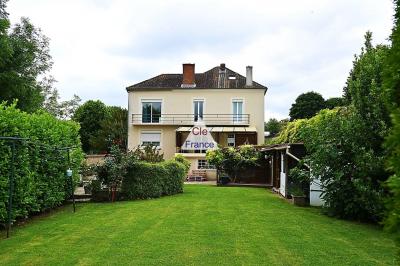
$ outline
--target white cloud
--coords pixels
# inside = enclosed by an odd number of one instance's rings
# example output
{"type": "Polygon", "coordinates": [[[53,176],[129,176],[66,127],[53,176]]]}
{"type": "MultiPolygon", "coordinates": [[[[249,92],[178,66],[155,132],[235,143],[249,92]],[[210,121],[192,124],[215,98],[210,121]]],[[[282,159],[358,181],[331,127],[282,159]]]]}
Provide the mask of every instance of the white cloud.
{"type": "Polygon", "coordinates": [[[312,90],[320,92],[324,97],[339,96],[351,66],[354,54],[358,53],[363,43],[363,35],[368,30],[373,31],[375,43],[386,42],[392,26],[392,0],[343,0],[331,1],[327,0],[235,1],[190,1],[178,0],[172,1],[84,0],[58,1],[42,0],[38,1],[14,0],[9,2],[8,12],[14,24],[22,16],[28,17],[51,38],[51,51],[55,63],[52,73],[58,81],[57,85],[64,99],[78,93],[84,100],[99,99],[108,104],[127,106],[125,87],[160,73],[180,73],[182,62],[195,62],[197,72],[205,71],[223,62],[230,68],[244,74],[246,65],[254,65],[254,79],[270,87],[266,97],[266,119],[271,117],[284,118],[294,100],[300,93],[312,90]]]}

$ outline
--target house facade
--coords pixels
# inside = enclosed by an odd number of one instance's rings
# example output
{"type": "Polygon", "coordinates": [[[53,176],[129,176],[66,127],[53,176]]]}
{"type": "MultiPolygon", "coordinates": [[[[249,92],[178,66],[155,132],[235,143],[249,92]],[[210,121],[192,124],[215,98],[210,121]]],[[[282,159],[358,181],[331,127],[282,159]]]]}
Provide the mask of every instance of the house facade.
{"type": "Polygon", "coordinates": [[[185,150],[181,148],[193,126],[195,122],[202,121],[210,132],[215,141],[222,146],[237,146],[245,144],[252,144],[256,145],[264,143],[264,96],[268,88],[253,81],[252,67],[246,67],[246,77],[239,74],[229,69],[223,64],[203,73],[195,73],[195,64],[183,64],[183,72],[179,74],[162,74],[131,86],[127,87],[128,97],[129,124],[128,128],[128,149],[133,149],[141,145],[156,145],[164,155],[165,159],[169,159],[179,153],[186,157],[191,163],[191,169],[207,169],[207,179],[215,179],[215,172],[207,163],[205,159],[205,150],[185,150]]]}

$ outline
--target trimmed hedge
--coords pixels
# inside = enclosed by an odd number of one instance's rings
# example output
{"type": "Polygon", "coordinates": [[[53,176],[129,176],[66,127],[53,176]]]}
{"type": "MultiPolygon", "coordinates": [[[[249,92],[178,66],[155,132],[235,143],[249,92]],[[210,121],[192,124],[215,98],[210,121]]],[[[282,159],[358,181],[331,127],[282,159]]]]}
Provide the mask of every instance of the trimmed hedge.
{"type": "MultiPolygon", "coordinates": [[[[61,205],[70,195],[70,184],[66,178],[67,160],[67,152],[53,149],[53,147],[80,146],[79,131],[79,125],[75,122],[59,120],[47,113],[28,114],[17,109],[15,105],[7,106],[3,103],[0,107],[0,136],[17,136],[29,139],[29,142],[17,142],[16,147],[15,178],[13,200],[13,219],[26,218],[30,214],[40,212],[61,205]]],[[[11,149],[8,141],[0,140],[0,224],[5,222],[7,218],[7,204],[9,197],[9,176],[11,172],[11,149]]],[[[78,170],[84,155],[79,147],[71,151],[71,165],[74,175],[74,179],[78,181],[78,170]]]]}
{"type": "Polygon", "coordinates": [[[127,166],[127,171],[122,182],[121,191],[125,199],[140,199],[157,198],[166,195],[171,195],[183,192],[183,185],[184,179],[187,173],[187,167],[182,163],[172,160],[160,163],[151,163],[140,161],[133,162],[127,166]]]}

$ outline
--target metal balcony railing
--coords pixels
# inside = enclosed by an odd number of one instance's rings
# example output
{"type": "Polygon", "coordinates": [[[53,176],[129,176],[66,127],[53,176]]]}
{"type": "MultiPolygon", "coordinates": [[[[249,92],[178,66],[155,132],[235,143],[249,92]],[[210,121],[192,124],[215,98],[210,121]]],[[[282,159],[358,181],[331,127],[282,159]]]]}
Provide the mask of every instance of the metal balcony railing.
{"type": "Polygon", "coordinates": [[[201,115],[187,114],[156,114],[150,115],[136,114],[132,114],[131,123],[134,124],[151,124],[174,125],[193,125],[193,123],[199,120],[203,120],[206,125],[249,125],[250,121],[250,114],[205,114],[201,115]]]}

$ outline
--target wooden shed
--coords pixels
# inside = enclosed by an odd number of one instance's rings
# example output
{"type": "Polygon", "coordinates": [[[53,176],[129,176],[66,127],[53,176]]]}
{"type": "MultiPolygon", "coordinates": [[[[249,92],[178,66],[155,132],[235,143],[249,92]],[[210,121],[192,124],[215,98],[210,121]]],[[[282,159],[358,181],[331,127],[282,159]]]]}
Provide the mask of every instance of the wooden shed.
{"type": "Polygon", "coordinates": [[[263,153],[266,160],[269,165],[270,172],[268,174],[272,183],[273,190],[279,193],[284,197],[288,197],[288,175],[291,169],[295,167],[298,163],[305,155],[305,148],[303,143],[292,143],[288,144],[283,144],[269,145],[262,148],[261,151],[263,153]]]}

